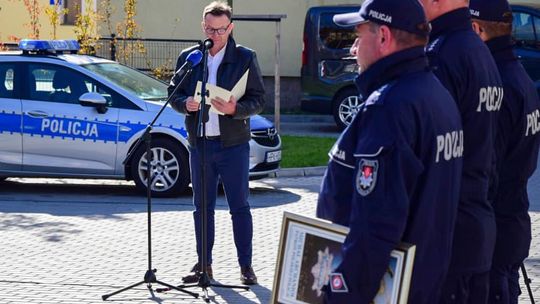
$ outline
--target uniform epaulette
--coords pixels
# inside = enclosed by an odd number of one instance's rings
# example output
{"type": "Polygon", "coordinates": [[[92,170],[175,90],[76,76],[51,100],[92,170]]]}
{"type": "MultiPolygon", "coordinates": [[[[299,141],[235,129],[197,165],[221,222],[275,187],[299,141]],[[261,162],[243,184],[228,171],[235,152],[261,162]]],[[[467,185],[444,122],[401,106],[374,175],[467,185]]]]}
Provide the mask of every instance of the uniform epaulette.
{"type": "Polygon", "coordinates": [[[391,82],[382,86],[378,89],[371,93],[365,102],[365,106],[376,105],[374,104],[380,105],[384,104],[384,100],[391,87],[395,84],[395,82],[391,82]]]}
{"type": "Polygon", "coordinates": [[[442,35],[444,36],[440,36],[436,39],[431,42],[427,45],[425,50],[427,55],[430,56],[430,55],[439,53],[439,51],[444,43],[446,36],[442,35]]]}
{"type": "Polygon", "coordinates": [[[439,63],[439,54],[442,47],[446,39],[446,35],[442,35],[437,38],[427,45],[425,49],[426,54],[429,59],[431,68],[434,71],[438,69],[439,63]]]}

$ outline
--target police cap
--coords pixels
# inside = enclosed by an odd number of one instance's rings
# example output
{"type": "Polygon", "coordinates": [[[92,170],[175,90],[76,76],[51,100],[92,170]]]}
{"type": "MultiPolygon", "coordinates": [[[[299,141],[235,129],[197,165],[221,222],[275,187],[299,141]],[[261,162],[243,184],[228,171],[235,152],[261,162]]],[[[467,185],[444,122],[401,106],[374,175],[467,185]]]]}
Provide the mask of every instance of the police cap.
{"type": "Polygon", "coordinates": [[[365,0],[358,12],[334,15],[333,21],[339,26],[352,26],[368,22],[372,22],[423,36],[429,35],[430,28],[428,23],[422,5],[416,0],[365,0]]]}
{"type": "Polygon", "coordinates": [[[471,14],[473,18],[486,21],[497,22],[504,22],[508,23],[512,22],[512,15],[511,10],[509,4],[507,0],[471,0],[469,7],[471,14]]]}

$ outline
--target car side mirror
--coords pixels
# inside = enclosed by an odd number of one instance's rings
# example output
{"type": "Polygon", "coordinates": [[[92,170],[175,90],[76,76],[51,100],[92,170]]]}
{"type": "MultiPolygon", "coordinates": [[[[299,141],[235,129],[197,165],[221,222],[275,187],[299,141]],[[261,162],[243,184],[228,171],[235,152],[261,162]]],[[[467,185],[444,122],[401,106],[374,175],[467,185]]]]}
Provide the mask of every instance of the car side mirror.
{"type": "Polygon", "coordinates": [[[95,107],[98,113],[102,114],[106,113],[108,109],[107,106],[107,100],[101,94],[94,92],[87,92],[89,93],[85,93],[79,97],[79,103],[83,106],[91,107],[95,107]]]}

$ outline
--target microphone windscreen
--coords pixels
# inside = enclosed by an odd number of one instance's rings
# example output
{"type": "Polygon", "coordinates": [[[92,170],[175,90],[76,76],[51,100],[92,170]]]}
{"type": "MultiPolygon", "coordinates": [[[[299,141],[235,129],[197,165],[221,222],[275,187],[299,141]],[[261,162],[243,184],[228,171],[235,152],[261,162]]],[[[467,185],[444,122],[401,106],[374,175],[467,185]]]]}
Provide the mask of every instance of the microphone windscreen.
{"type": "Polygon", "coordinates": [[[196,66],[197,65],[201,62],[203,55],[201,51],[197,49],[188,54],[186,61],[190,62],[192,67],[196,66]]]}

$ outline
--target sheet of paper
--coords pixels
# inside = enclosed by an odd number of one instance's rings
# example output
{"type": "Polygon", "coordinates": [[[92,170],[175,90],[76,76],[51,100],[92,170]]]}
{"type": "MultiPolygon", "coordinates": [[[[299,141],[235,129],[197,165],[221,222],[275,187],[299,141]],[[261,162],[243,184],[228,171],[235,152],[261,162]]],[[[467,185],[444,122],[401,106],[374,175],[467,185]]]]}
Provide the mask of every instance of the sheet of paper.
{"type": "Polygon", "coordinates": [[[234,95],[236,100],[239,100],[245,93],[249,71],[249,69],[248,69],[241,78],[236,84],[233,88],[231,92],[232,92],[232,95],[234,95]]]}
{"type": "MultiPolygon", "coordinates": [[[[206,100],[207,104],[211,105],[210,101],[215,98],[219,97],[227,101],[229,100],[232,95],[238,101],[245,93],[249,72],[249,68],[235,85],[231,91],[225,89],[215,85],[209,84],[206,85],[206,89],[208,93],[206,100]]],[[[195,92],[194,100],[201,103],[201,98],[202,82],[198,80],[195,92]]],[[[209,110],[220,115],[224,115],[225,114],[217,110],[212,106],[209,110]]]]}

